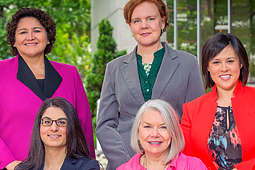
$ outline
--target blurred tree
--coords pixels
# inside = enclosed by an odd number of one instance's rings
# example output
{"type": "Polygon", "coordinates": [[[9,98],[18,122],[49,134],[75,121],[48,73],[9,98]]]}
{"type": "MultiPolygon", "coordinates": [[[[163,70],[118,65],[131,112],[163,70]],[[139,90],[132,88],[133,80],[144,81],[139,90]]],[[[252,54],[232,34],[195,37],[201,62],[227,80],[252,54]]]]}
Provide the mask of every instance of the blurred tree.
{"type": "Polygon", "coordinates": [[[113,28],[108,20],[103,20],[100,22],[99,27],[99,35],[97,43],[97,50],[94,54],[92,58],[91,69],[90,67],[90,72],[86,77],[86,88],[92,114],[96,116],[96,110],[97,100],[99,99],[102,85],[106,66],[107,63],[117,57],[126,54],[125,50],[121,51],[117,51],[117,46],[115,41],[112,36],[113,28]]]}

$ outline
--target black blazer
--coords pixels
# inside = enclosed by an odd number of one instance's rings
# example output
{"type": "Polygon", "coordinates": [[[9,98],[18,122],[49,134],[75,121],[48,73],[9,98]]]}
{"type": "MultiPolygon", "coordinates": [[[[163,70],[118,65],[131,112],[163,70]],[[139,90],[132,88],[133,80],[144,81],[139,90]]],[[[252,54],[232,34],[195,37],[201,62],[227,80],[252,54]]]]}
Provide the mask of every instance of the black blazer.
{"type": "MultiPolygon", "coordinates": [[[[71,158],[67,156],[66,156],[65,160],[60,170],[100,170],[99,164],[98,161],[90,159],[83,157],[81,157],[77,159],[71,158]]],[[[42,167],[38,170],[43,170],[43,165],[42,167]]]]}

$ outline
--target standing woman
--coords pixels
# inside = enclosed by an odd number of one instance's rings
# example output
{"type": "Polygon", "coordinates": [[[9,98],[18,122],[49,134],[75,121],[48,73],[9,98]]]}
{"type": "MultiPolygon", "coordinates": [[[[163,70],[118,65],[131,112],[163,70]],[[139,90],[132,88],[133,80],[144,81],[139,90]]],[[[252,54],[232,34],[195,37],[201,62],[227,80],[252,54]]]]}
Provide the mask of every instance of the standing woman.
{"type": "Polygon", "coordinates": [[[49,61],[46,56],[51,50],[55,41],[56,31],[56,25],[53,19],[46,13],[38,9],[32,8],[22,8],[15,13],[7,26],[7,41],[11,46],[11,53],[17,57],[0,61],[0,137],[0,169],[4,168],[13,169],[18,162],[25,159],[28,153],[29,147],[29,141],[36,113],[43,101],[47,98],[51,98],[56,96],[60,96],[68,100],[75,107],[85,135],[91,156],[94,157],[94,150],[92,124],[88,100],[80,77],[76,68],[70,65],[49,61]]]}
{"type": "Polygon", "coordinates": [[[182,113],[182,107],[183,103],[190,101],[204,94],[203,85],[196,58],[192,55],[188,53],[171,49],[166,43],[160,43],[160,35],[166,30],[168,17],[167,8],[161,0],[131,0],[124,6],[124,15],[126,22],[129,26],[138,45],[135,47],[134,51],[127,55],[118,58],[110,62],[107,66],[101,94],[97,128],[96,133],[105,155],[108,160],[108,164],[107,169],[115,170],[121,164],[129,160],[136,152],[131,148],[130,141],[130,133],[134,119],[138,110],[145,101],[152,99],[162,99],[170,103],[177,112],[180,120],[182,113]]]}
{"type": "Polygon", "coordinates": [[[200,158],[209,169],[214,170],[230,169],[245,170],[251,170],[255,169],[255,109],[254,100],[255,102],[255,88],[245,86],[247,82],[249,66],[247,54],[244,47],[238,38],[231,34],[218,34],[211,37],[205,44],[202,50],[202,71],[205,78],[206,88],[213,87],[212,91],[191,102],[184,104],[182,121],[181,125],[183,129],[186,145],[183,153],[200,158]]]}

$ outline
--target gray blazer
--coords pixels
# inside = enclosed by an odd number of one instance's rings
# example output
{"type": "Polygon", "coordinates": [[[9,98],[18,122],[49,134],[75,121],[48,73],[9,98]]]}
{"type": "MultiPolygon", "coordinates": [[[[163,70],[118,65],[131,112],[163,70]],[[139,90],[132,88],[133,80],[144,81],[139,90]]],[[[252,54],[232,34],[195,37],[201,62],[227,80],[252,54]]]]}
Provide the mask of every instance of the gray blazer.
{"type": "MultiPolygon", "coordinates": [[[[127,161],[136,153],[131,147],[130,142],[130,133],[134,119],[138,110],[145,101],[141,90],[137,66],[136,47],[133,52],[115,59],[107,64],[107,66],[101,93],[98,120],[96,130],[96,134],[106,157],[108,160],[107,170],[115,170],[118,166],[127,161]]],[[[162,43],[166,50],[152,91],[152,99],[162,99],[170,103],[176,111],[180,120],[182,115],[182,107],[185,102],[188,102],[204,94],[204,89],[202,80],[197,62],[196,57],[186,52],[171,49],[166,43],[162,43]]]]}

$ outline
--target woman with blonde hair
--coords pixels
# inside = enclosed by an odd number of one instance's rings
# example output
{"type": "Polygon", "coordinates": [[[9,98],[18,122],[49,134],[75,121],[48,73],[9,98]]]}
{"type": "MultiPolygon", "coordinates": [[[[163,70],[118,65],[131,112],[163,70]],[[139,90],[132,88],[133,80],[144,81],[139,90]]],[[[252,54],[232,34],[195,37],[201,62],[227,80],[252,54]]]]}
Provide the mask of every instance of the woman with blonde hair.
{"type": "Polygon", "coordinates": [[[193,157],[187,156],[182,153],[185,143],[181,128],[176,114],[173,108],[166,102],[162,100],[157,99],[147,101],[139,110],[134,121],[131,133],[131,146],[135,149],[137,153],[126,163],[120,166],[117,170],[160,170],[203,170],[207,169],[201,160],[193,157]]]}

